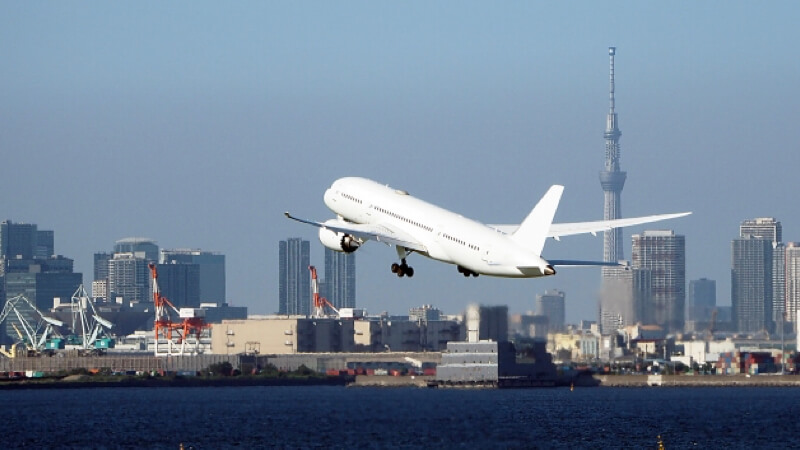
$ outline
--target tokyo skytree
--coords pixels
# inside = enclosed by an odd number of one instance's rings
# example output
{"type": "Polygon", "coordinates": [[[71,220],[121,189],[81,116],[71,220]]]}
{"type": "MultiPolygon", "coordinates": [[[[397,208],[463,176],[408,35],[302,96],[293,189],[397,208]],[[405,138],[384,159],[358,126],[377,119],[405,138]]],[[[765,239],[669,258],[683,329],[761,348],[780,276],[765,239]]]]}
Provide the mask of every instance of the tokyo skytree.
{"type": "MultiPolygon", "coordinates": [[[[609,88],[609,111],[607,115],[606,128],[604,136],[606,142],[605,149],[605,165],[604,170],[600,172],[600,180],[604,195],[604,220],[621,219],[621,194],[626,178],[626,172],[620,170],[620,149],[619,140],[621,133],[618,127],[618,119],[615,110],[615,101],[614,62],[616,47],[609,47],[610,70],[609,77],[610,81],[609,88]]],[[[603,260],[614,262],[624,259],[622,236],[622,228],[618,228],[604,232],[604,249],[603,260]]]]}

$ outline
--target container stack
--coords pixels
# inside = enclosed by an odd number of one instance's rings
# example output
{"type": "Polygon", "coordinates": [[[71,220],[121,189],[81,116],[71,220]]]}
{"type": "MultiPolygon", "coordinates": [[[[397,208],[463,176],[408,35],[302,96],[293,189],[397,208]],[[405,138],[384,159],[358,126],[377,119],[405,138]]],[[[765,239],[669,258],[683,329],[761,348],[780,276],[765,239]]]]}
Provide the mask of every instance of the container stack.
{"type": "Polygon", "coordinates": [[[742,365],[742,356],[740,352],[736,351],[732,352],[725,352],[720,354],[716,364],[716,373],[722,375],[731,375],[741,373],[740,369],[742,365]]]}
{"type": "Polygon", "coordinates": [[[773,356],[770,352],[753,352],[751,353],[745,353],[743,358],[744,364],[743,368],[745,373],[752,375],[756,375],[764,373],[774,373],[778,371],[779,365],[775,364],[773,356]]]}

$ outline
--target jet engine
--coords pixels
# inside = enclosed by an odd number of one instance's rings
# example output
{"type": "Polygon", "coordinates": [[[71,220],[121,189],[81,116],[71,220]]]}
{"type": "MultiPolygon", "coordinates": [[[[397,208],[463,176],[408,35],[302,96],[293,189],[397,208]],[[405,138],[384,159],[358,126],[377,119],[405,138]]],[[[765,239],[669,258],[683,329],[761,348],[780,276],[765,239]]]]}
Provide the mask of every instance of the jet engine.
{"type": "Polygon", "coordinates": [[[351,253],[358,249],[361,245],[361,241],[355,237],[345,233],[338,233],[325,228],[319,228],[319,237],[320,241],[325,247],[335,251],[351,253]]]}

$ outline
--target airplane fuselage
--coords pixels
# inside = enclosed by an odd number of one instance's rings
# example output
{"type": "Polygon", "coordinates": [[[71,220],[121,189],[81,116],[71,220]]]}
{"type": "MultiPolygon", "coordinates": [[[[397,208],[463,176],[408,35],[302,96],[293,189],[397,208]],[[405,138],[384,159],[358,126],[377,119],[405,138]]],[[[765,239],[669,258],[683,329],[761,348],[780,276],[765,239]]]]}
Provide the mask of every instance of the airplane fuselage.
{"type": "Polygon", "coordinates": [[[537,252],[527,249],[508,235],[481,223],[414,197],[403,191],[393,189],[365,178],[349,177],[336,180],[324,194],[324,201],[327,207],[345,221],[358,224],[384,225],[403,232],[423,245],[424,249],[416,252],[438,261],[455,264],[474,273],[505,277],[536,277],[555,274],[553,268],[537,252]]]}

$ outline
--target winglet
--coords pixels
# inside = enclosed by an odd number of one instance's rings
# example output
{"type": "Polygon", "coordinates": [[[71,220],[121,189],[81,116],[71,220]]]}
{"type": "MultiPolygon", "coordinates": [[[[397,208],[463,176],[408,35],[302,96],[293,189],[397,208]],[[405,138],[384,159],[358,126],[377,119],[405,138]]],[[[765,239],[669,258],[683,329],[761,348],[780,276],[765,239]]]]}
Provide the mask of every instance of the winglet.
{"type": "Polygon", "coordinates": [[[543,248],[556,211],[557,210],[564,187],[560,185],[553,185],[541,199],[515,232],[510,236],[513,240],[540,255],[543,248]]]}

